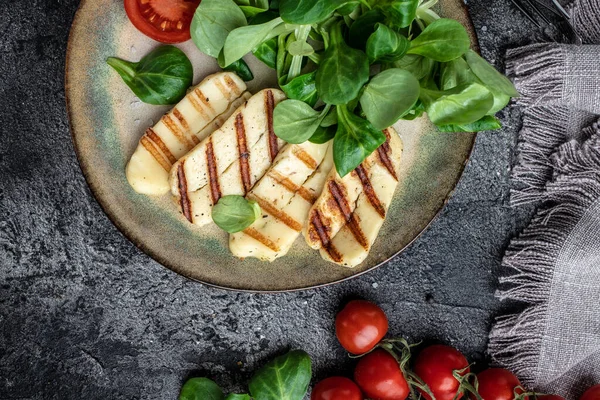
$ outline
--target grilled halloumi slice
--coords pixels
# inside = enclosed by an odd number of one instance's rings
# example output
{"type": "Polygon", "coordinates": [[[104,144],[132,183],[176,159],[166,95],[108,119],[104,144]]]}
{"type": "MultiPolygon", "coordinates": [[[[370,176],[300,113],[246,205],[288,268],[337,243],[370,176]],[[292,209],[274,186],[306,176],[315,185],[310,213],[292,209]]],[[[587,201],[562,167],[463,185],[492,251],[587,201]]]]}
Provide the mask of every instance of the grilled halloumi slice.
{"type": "Polygon", "coordinates": [[[222,125],[231,114],[250,97],[245,84],[237,75],[229,72],[224,72],[209,76],[187,94],[169,113],[165,114],[153,128],[149,128],[142,137],[126,168],[126,176],[133,189],[142,194],[155,195],[166,194],[169,190],[168,177],[172,164],[222,125]]]}
{"type": "Polygon", "coordinates": [[[232,115],[221,127],[173,165],[170,175],[171,192],[175,197],[185,218],[197,225],[203,225],[212,222],[211,213],[212,206],[224,195],[245,195],[264,174],[273,162],[284,142],[275,135],[273,128],[273,111],[276,104],[285,99],[285,93],[275,89],[266,89],[253,96],[232,115]]]}
{"type": "Polygon", "coordinates": [[[266,261],[272,261],[286,254],[300,233],[312,205],[320,194],[327,176],[333,165],[333,158],[329,144],[315,144],[307,142],[301,144],[288,144],[281,151],[268,171],[247,195],[248,199],[256,201],[260,205],[263,216],[243,231],[230,235],[229,248],[234,255],[241,258],[253,257],[266,261]]]}
{"type": "Polygon", "coordinates": [[[387,141],[356,169],[341,181],[338,174],[332,172],[319,199],[311,209],[305,235],[307,241],[311,247],[319,248],[323,258],[332,262],[352,268],[364,261],[377,237],[398,184],[398,172],[402,151],[402,143],[398,135],[391,127],[385,131],[387,141]],[[357,196],[355,190],[356,181],[360,186],[357,196]]]}

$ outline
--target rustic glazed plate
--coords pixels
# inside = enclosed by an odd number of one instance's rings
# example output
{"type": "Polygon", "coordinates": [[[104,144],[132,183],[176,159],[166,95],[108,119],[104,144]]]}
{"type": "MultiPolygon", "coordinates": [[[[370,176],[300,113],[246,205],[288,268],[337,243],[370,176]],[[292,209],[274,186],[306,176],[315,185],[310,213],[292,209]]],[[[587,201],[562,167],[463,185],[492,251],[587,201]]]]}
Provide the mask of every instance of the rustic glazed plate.
{"type": "MultiPolygon", "coordinates": [[[[399,123],[396,127],[404,142],[405,149],[400,184],[386,221],[375,245],[366,261],[358,267],[349,269],[323,261],[318,252],[308,248],[301,235],[288,255],[270,264],[253,259],[239,260],[230,254],[227,244],[227,235],[214,226],[195,228],[184,219],[169,196],[154,198],[138,194],[131,189],[125,177],[125,166],[145,129],[155,123],[168,108],[148,105],[140,102],[105,62],[107,57],[115,56],[135,62],[159,44],[145,37],[132,26],[124,12],[122,0],[83,0],[73,22],[68,49],[66,73],[66,91],[72,135],[79,161],[88,183],[97,199],[110,218],[125,235],[153,258],[167,267],[194,280],[223,288],[253,291],[280,291],[302,289],[338,282],[377,267],[401,251],[417,237],[439,213],[459,180],[472,148],[475,136],[471,134],[440,133],[424,119],[399,123]]],[[[180,46],[192,61],[195,71],[194,83],[219,69],[215,61],[202,55],[189,40],[180,46]]],[[[442,0],[438,10],[441,15],[459,20],[465,25],[476,43],[473,28],[462,0],[442,0]]],[[[267,87],[276,87],[275,73],[250,56],[247,60],[257,78],[248,85],[252,93],[267,87]]]]}

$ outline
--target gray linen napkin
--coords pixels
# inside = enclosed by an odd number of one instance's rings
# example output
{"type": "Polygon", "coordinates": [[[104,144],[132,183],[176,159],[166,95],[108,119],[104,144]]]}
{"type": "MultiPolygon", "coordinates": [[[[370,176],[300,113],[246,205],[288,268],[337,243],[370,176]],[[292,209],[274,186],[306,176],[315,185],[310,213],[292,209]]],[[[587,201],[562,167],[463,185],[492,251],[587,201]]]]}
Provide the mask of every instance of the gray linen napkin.
{"type": "MultiPolygon", "coordinates": [[[[523,97],[518,102],[527,107],[517,149],[517,159],[512,178],[520,185],[512,194],[512,204],[539,202],[540,207],[528,228],[510,244],[502,263],[506,273],[500,280],[498,295],[502,300],[526,304],[523,311],[498,318],[490,334],[489,352],[496,363],[514,371],[528,388],[542,392],[559,394],[569,399],[576,399],[587,387],[600,382],[600,128],[591,122],[599,119],[600,111],[600,45],[573,46],[552,44],[538,44],[508,51],[507,69],[523,97]]],[[[584,42],[600,44],[600,0],[576,0],[570,7],[574,27],[584,42]]]]}

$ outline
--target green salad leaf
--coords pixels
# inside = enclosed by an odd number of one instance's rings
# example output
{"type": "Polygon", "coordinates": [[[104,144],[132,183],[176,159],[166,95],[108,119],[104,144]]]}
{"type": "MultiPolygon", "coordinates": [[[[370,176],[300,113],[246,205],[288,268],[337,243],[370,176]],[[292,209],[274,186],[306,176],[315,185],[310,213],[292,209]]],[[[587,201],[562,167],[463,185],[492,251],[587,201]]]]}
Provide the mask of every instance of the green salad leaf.
{"type": "Polygon", "coordinates": [[[419,98],[420,90],[419,82],[410,72],[400,69],[395,68],[386,70],[375,76],[367,85],[360,99],[360,103],[367,118],[376,129],[384,130],[395,123],[413,108],[419,98]]]}
{"type": "Polygon", "coordinates": [[[390,64],[396,68],[400,68],[408,71],[412,74],[419,80],[434,74],[436,63],[434,60],[418,55],[408,54],[396,62],[390,64]]]}
{"type": "Polygon", "coordinates": [[[240,59],[227,66],[223,68],[226,71],[234,72],[241,78],[245,81],[251,81],[255,78],[251,70],[247,64],[243,59],[240,59]]]}
{"type": "Polygon", "coordinates": [[[237,28],[230,32],[225,41],[223,49],[224,56],[223,60],[224,66],[229,65],[238,60],[248,53],[252,51],[265,41],[279,35],[274,32],[276,28],[284,25],[280,17],[272,20],[261,24],[244,26],[237,28]]]}
{"type": "Polygon", "coordinates": [[[356,168],[367,157],[381,145],[385,142],[386,138],[385,134],[380,130],[376,129],[369,121],[354,114],[348,110],[346,106],[337,106],[338,122],[338,126],[333,145],[333,151],[334,161],[338,174],[342,177],[346,175],[356,168]]]}
{"type": "Polygon", "coordinates": [[[349,4],[355,4],[358,0],[279,0],[279,10],[284,21],[291,24],[315,24],[323,21],[339,8],[349,4]]]}
{"type": "Polygon", "coordinates": [[[470,46],[470,39],[463,25],[454,20],[441,18],[435,21],[424,29],[425,30],[411,42],[411,47],[408,51],[409,54],[416,54],[424,56],[440,62],[445,62],[453,60],[465,54],[470,46]]]}
{"type": "Polygon", "coordinates": [[[346,44],[342,35],[341,26],[339,23],[332,27],[329,46],[323,55],[316,76],[316,87],[320,97],[325,103],[329,104],[338,105],[345,104],[357,97],[364,84],[369,80],[369,64],[367,55],[361,51],[350,47],[346,44]]]}
{"type": "Polygon", "coordinates": [[[217,58],[223,47],[230,32],[240,27],[247,25],[246,17],[243,12],[233,0],[203,0],[197,8],[191,23],[190,30],[191,36],[194,43],[202,52],[212,57],[217,58]]]}
{"type": "Polygon", "coordinates": [[[361,50],[366,49],[367,40],[375,30],[376,25],[385,21],[385,16],[380,9],[376,8],[368,11],[363,14],[350,26],[348,43],[353,47],[361,50]]]}
{"type": "Polygon", "coordinates": [[[308,391],[308,386],[311,379],[311,361],[309,355],[303,351],[295,350],[276,358],[268,363],[256,373],[249,383],[250,393],[254,400],[302,400],[308,391]]]}
{"type": "Polygon", "coordinates": [[[404,56],[410,47],[410,43],[408,39],[393,30],[382,24],[378,23],[374,33],[372,33],[367,42],[366,53],[371,63],[379,61],[388,62],[392,62],[397,61],[404,57],[404,56]]]}
{"type": "Polygon", "coordinates": [[[304,102],[313,107],[314,107],[318,100],[318,95],[316,87],[316,72],[306,73],[293,79],[288,83],[281,86],[282,89],[286,94],[289,99],[299,100],[304,102]]]}
{"type": "Polygon", "coordinates": [[[512,82],[498,71],[484,59],[475,52],[471,50],[466,52],[465,57],[469,67],[478,78],[487,86],[499,92],[511,97],[519,97],[520,95],[512,82]]]}
{"type": "Polygon", "coordinates": [[[109,57],[106,62],[118,73],[127,85],[142,102],[155,105],[166,105],[175,104],[185,96],[188,88],[192,83],[193,75],[193,68],[190,61],[183,51],[171,45],[157,47],[138,62],[130,62],[114,57],[109,57]]]}
{"type": "Polygon", "coordinates": [[[439,92],[421,88],[421,99],[424,103],[429,117],[432,122],[437,125],[445,125],[450,124],[461,125],[473,123],[484,117],[492,107],[494,103],[494,98],[491,92],[484,86],[478,83],[473,83],[468,85],[454,88],[447,91],[439,92]]]}
{"type": "Polygon", "coordinates": [[[289,143],[298,144],[303,143],[311,138],[320,125],[330,108],[326,108],[322,113],[315,110],[303,101],[295,100],[285,100],[277,105],[274,111],[273,118],[275,135],[289,143]]]}
{"type": "Polygon", "coordinates": [[[387,0],[381,7],[386,15],[390,26],[394,28],[405,28],[410,26],[416,17],[417,11],[419,4],[419,0],[387,0]]]}
{"type": "Polygon", "coordinates": [[[272,69],[276,69],[277,55],[277,38],[275,37],[263,42],[253,51],[253,55],[261,61],[272,69]]]}
{"type": "Polygon", "coordinates": [[[258,204],[254,201],[245,199],[244,196],[232,195],[222,197],[212,209],[212,218],[217,226],[229,233],[234,233],[242,231],[254,223],[261,215],[261,210],[258,204]]]}
{"type": "Polygon", "coordinates": [[[269,8],[269,0],[234,0],[235,2],[243,12],[247,18],[251,18],[255,16],[268,10],[269,8]]]}
{"type": "Polygon", "coordinates": [[[440,89],[447,90],[454,88],[458,86],[465,85],[470,83],[477,82],[477,78],[470,69],[464,58],[460,57],[456,59],[445,63],[440,63],[440,89]]]}
{"type": "Polygon", "coordinates": [[[252,400],[250,396],[247,394],[230,394],[224,399],[227,400],[252,400]]]}
{"type": "Polygon", "coordinates": [[[498,119],[492,116],[487,115],[483,117],[479,120],[475,122],[468,124],[457,125],[451,124],[438,126],[439,132],[476,132],[500,129],[502,126],[498,119]]]}
{"type": "Polygon", "coordinates": [[[336,134],[337,130],[337,126],[333,125],[326,127],[320,125],[317,129],[309,139],[311,143],[319,144],[323,144],[328,142],[334,138],[336,134]]]}
{"type": "Polygon", "coordinates": [[[190,378],[183,386],[179,396],[179,400],[224,400],[225,398],[222,389],[214,382],[207,378],[190,378]]]}

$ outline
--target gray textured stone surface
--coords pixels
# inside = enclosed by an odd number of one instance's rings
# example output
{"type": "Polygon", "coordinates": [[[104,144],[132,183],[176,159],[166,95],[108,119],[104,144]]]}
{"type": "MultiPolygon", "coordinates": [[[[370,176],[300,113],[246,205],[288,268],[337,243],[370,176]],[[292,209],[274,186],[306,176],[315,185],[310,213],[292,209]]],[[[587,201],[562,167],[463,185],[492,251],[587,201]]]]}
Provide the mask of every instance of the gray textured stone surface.
{"type": "MultiPolygon", "coordinates": [[[[92,197],[80,172],[70,139],[64,104],[63,71],[68,29],[79,1],[75,0],[0,0],[0,158],[0,399],[173,399],[187,375],[206,374],[228,389],[243,389],[254,368],[287,348],[303,348],[313,356],[316,378],[349,371],[353,364],[336,343],[332,329],[334,315],[344,300],[360,296],[380,303],[390,316],[391,332],[415,340],[440,340],[454,345],[484,366],[487,332],[500,307],[493,295],[496,283],[494,272],[510,237],[522,228],[531,210],[514,210],[508,207],[508,177],[520,113],[514,106],[501,114],[506,128],[499,132],[481,134],[457,192],[440,217],[414,245],[383,268],[340,285],[298,293],[274,295],[239,294],[203,287],[167,270],[140,252],[116,230],[92,197]]],[[[506,0],[470,0],[469,5],[480,39],[483,55],[501,68],[505,48],[530,41],[532,28],[506,0]]]]}

